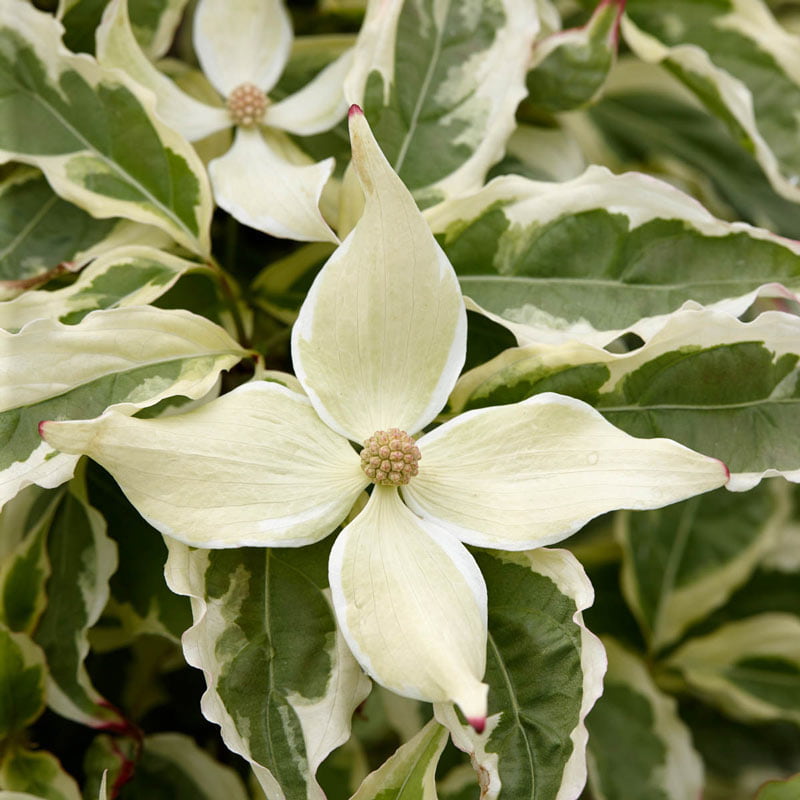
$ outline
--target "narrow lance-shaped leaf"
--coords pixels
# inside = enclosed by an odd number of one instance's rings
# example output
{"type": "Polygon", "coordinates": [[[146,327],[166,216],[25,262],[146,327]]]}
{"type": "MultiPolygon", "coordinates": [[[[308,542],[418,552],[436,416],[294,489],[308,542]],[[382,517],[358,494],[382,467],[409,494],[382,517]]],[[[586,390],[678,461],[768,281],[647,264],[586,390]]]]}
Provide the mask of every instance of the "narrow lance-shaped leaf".
{"type": "Polygon", "coordinates": [[[172,590],[192,597],[195,625],[182,637],[186,661],[203,671],[208,687],[201,704],[205,717],[221,726],[223,738],[229,748],[249,760],[267,796],[279,800],[322,800],[324,796],[314,776],[324,758],[348,738],[352,712],[367,694],[369,684],[344,643],[336,625],[328,597],[326,567],[329,543],[299,549],[194,550],[168,539],[170,554],[166,574],[172,590]]]}
{"type": "Polygon", "coordinates": [[[639,620],[652,648],[658,650],[673,642],[694,622],[701,619],[726,601],[734,590],[748,578],[764,555],[775,542],[787,520],[789,509],[787,485],[783,482],[773,481],[759,485],[745,494],[720,490],[654,511],[621,513],[617,517],[616,535],[624,551],[622,585],[627,601],[639,620]]]}
{"type": "Polygon", "coordinates": [[[796,145],[800,124],[794,111],[800,103],[800,39],[782,29],[763,0],[698,0],[688,3],[672,0],[656,3],[645,0],[629,0],[623,25],[625,40],[638,56],[646,61],[661,63],[679,77],[712,111],[723,119],[754,153],[776,191],[795,202],[800,200],[800,159],[796,145]]]}
{"type": "Polygon", "coordinates": [[[128,414],[172,396],[201,397],[212,389],[220,371],[230,367],[246,354],[224,330],[203,318],[184,311],[167,311],[142,306],[93,312],[75,326],[44,319],[33,321],[15,335],[0,330],[0,368],[5,378],[0,390],[0,506],[31,482],[51,489],[71,477],[77,457],[57,453],[39,437],[38,426],[42,420],[93,418],[114,405],[128,414]]]}
{"type": "Polygon", "coordinates": [[[486,679],[489,684],[489,716],[485,732],[481,736],[460,722],[452,706],[435,705],[436,718],[449,728],[455,744],[469,754],[479,775],[484,799],[525,797],[534,800],[577,800],[586,781],[585,751],[587,736],[584,719],[601,692],[606,660],[601,643],[583,624],[581,612],[593,602],[593,591],[578,561],[568,551],[541,549],[524,552],[479,551],[476,557],[487,584],[489,599],[489,632],[486,679]]]}
{"type": "Polygon", "coordinates": [[[618,44],[618,26],[625,4],[624,0],[601,0],[586,26],[556,33],[538,42],[534,50],[531,68],[526,80],[528,91],[527,102],[540,109],[551,112],[567,111],[591,103],[601,91],[607,75],[614,63],[618,44]]]}
{"type": "Polygon", "coordinates": [[[72,481],[57,510],[47,533],[47,549],[51,570],[46,586],[49,602],[35,630],[34,639],[44,651],[48,667],[47,701],[50,708],[65,717],[95,727],[102,727],[113,721],[118,721],[119,716],[93,687],[83,664],[89,650],[88,631],[99,617],[109,596],[108,581],[117,568],[117,547],[106,535],[104,518],[87,502],[84,479],[81,474],[72,481]]]}
{"type": "Polygon", "coordinates": [[[701,797],[703,789],[703,763],[693,747],[689,731],[678,715],[676,701],[659,690],[642,662],[612,639],[603,639],[609,661],[603,694],[587,718],[589,733],[589,778],[594,795],[605,800],[684,800],[701,797]]]}
{"type": "Polygon", "coordinates": [[[344,88],[348,102],[362,105],[388,161],[421,202],[428,205],[445,196],[479,188],[489,167],[501,157],[506,141],[513,129],[515,109],[525,93],[524,79],[539,22],[533,4],[519,0],[497,0],[471,5],[449,0],[440,3],[430,0],[384,3],[372,0],[356,46],[354,64],[344,88]]]}
{"type": "Polygon", "coordinates": [[[703,698],[735,718],[750,721],[781,720],[800,721],[800,620],[795,614],[779,613],[763,613],[724,625],[709,635],[689,640],[669,658],[667,665],[680,671],[690,687],[703,698]]]}
{"type": "Polygon", "coordinates": [[[39,716],[44,709],[44,696],[46,669],[44,655],[41,650],[26,634],[13,632],[0,624],[0,673],[3,677],[0,687],[0,742],[20,733],[39,716]]]}
{"type": "MultiPolygon", "coordinates": [[[[537,182],[514,176],[497,177],[476,194],[443,203],[427,212],[427,218],[459,276],[464,293],[496,321],[509,327],[521,343],[578,339],[604,346],[628,329],[646,339],[663,325],[664,318],[688,301],[713,304],[738,317],[749,306],[758,289],[767,284],[782,284],[794,292],[800,285],[800,245],[749,225],[719,221],[688,195],[663,182],[637,173],[613,175],[604,168],[591,166],[581,177],[562,183],[537,182]]],[[[793,296],[776,286],[771,291],[793,296]]]]}
{"type": "Polygon", "coordinates": [[[451,396],[452,411],[516,402],[541,392],[554,391],[574,396],[593,405],[613,424],[637,437],[665,436],[725,462],[732,474],[727,488],[739,492],[753,487],[765,476],[782,475],[792,481],[800,481],[800,447],[795,436],[787,435],[800,421],[800,383],[798,379],[800,351],[800,319],[781,312],[764,312],[751,323],[742,323],[727,314],[699,308],[675,313],[644,346],[625,354],[613,354],[602,348],[576,342],[559,345],[533,345],[509,350],[463,376],[451,396]]]}
{"type": "Polygon", "coordinates": [[[62,493],[29,486],[5,506],[0,514],[0,602],[0,622],[13,631],[31,634],[47,604],[45,585],[50,573],[50,565],[46,548],[48,530],[62,493]]]}
{"type": "Polygon", "coordinates": [[[193,252],[205,255],[209,248],[208,227],[213,204],[204,167],[188,143],[154,116],[150,99],[142,95],[117,72],[103,70],[92,58],[70,54],[61,43],[62,26],[52,17],[24,2],[13,0],[0,6],[0,82],[3,98],[0,108],[0,159],[21,161],[40,167],[58,194],[98,217],[118,216],[157,226],[193,252]]]}
{"type": "Polygon", "coordinates": [[[68,287],[52,291],[30,291],[6,303],[0,303],[0,327],[10,331],[18,330],[30,321],[43,318],[54,319],[67,324],[77,323],[88,313],[95,310],[149,304],[168,291],[186,271],[203,269],[202,265],[147,246],[129,246],[113,250],[96,259],[82,271],[76,281],[68,287]]]}

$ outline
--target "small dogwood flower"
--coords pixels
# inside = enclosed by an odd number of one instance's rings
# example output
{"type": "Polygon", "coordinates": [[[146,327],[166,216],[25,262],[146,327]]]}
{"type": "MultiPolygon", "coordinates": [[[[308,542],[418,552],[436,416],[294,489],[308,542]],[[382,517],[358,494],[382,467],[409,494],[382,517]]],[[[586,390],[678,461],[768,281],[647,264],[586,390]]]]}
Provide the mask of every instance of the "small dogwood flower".
{"type": "Polygon", "coordinates": [[[291,23],[281,0],[200,0],[195,10],[193,34],[195,50],[206,77],[224,99],[226,107],[209,106],[189,96],[151,64],[138,45],[129,25],[125,0],[115,0],[109,5],[98,33],[98,57],[102,64],[123,68],[135,81],[156,93],[158,115],[192,142],[234,126],[234,143],[228,152],[208,165],[216,203],[241,222],[275,236],[306,241],[339,241],[318,210],[319,198],[335,164],[332,157],[315,164],[293,144],[287,134],[312,135],[329,129],[347,113],[341,85],[352,60],[349,52],[336,59],[299,92],[274,103],[269,96],[288,60],[292,39],[291,23]]]}
{"type": "Polygon", "coordinates": [[[340,532],[330,554],[329,581],[338,622],[355,657],[377,681],[400,694],[428,701],[455,701],[477,731],[485,724],[488,688],[483,682],[487,641],[487,598],[483,577],[465,544],[521,551],[562,540],[597,515],[618,508],[654,508],[718,487],[728,479],[724,465],[666,439],[640,440],[619,431],[588,405],[567,397],[544,393],[521,403],[469,411],[422,435],[444,405],[465,361],[466,311],[455,274],[411,197],[380,151],[359,107],[349,113],[354,166],[365,195],[365,211],[353,230],[315,278],[291,335],[293,362],[304,393],[257,380],[184,415],[145,421],[111,411],[94,421],[43,423],[42,434],[52,446],[67,452],[86,452],[113,474],[133,504],[160,531],[197,547],[298,546],[320,540],[343,522],[366,487],[372,486],[367,504],[340,532]]]}

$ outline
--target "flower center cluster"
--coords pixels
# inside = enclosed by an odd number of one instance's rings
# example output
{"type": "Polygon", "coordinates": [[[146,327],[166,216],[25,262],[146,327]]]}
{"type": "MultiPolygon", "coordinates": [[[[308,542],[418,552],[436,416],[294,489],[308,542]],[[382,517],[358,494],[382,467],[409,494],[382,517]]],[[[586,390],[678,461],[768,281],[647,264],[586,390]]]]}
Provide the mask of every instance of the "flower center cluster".
{"type": "Polygon", "coordinates": [[[243,83],[234,89],[228,97],[227,102],[228,111],[235,125],[251,126],[259,122],[263,116],[269,104],[269,100],[263,91],[252,83],[243,83]]]}
{"type": "Polygon", "coordinates": [[[418,475],[418,463],[421,457],[420,452],[413,437],[396,427],[385,431],[378,431],[365,441],[361,456],[361,466],[366,475],[376,484],[388,486],[396,486],[408,484],[411,477],[418,475]]]}

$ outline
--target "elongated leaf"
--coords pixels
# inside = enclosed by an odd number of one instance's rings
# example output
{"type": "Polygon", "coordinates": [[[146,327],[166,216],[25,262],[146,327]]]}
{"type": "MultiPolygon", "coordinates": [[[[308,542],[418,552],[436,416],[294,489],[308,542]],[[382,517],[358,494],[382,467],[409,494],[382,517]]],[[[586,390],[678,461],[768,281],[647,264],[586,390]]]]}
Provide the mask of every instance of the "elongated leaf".
{"type": "Polygon", "coordinates": [[[130,246],[114,250],[98,258],[81,272],[77,280],[69,286],[55,291],[31,291],[6,303],[0,303],[0,327],[10,331],[18,330],[30,321],[43,318],[52,319],[68,324],[78,323],[87,313],[95,310],[149,304],[169,290],[186,271],[200,269],[201,265],[160,251],[152,247],[130,246]]]}
{"type": "Polygon", "coordinates": [[[160,227],[192,252],[206,254],[209,248],[208,229],[212,208],[211,195],[204,168],[188,143],[154,117],[148,100],[143,100],[127,85],[121,82],[120,73],[103,70],[93,59],[71,55],[60,42],[62,28],[54,18],[19,0],[12,0],[0,6],[0,84],[4,101],[0,105],[0,159],[22,161],[40,167],[58,194],[98,217],[119,216],[160,227]]]}
{"type": "Polygon", "coordinates": [[[524,81],[533,41],[539,25],[533,4],[516,0],[495,0],[468,6],[456,1],[410,0],[387,4],[372,0],[356,46],[354,64],[344,88],[348,102],[361,104],[381,147],[395,170],[422,203],[429,204],[443,196],[478,189],[489,167],[502,156],[504,145],[513,128],[515,108],[525,93],[524,81]]]}
{"type": "Polygon", "coordinates": [[[436,800],[435,774],[439,758],[448,738],[448,730],[432,719],[415,737],[401,746],[381,767],[366,778],[353,796],[351,800],[383,800],[388,797],[394,800],[436,800]]]}
{"type": "Polygon", "coordinates": [[[474,766],[478,770],[484,798],[506,797],[539,800],[574,800],[581,794],[586,778],[585,750],[587,735],[583,720],[601,693],[606,661],[601,643],[583,626],[581,613],[593,600],[592,588],[577,560],[568,551],[541,549],[523,552],[482,551],[475,555],[488,587],[489,636],[486,678],[489,685],[489,716],[485,732],[480,735],[460,723],[452,706],[435,705],[436,718],[450,729],[455,745],[469,753],[474,766]]]}
{"type": "Polygon", "coordinates": [[[87,502],[83,475],[72,481],[57,510],[47,533],[47,553],[52,570],[45,586],[49,601],[35,630],[34,639],[44,651],[48,666],[47,702],[51,709],[72,720],[100,728],[119,717],[92,685],[83,663],[89,650],[87,631],[99,618],[109,595],[108,582],[117,567],[117,547],[107,536],[103,517],[87,502]]]}
{"type": "Polygon", "coordinates": [[[172,590],[192,597],[195,625],[182,637],[186,661],[204,672],[208,688],[201,704],[206,718],[220,725],[227,746],[250,761],[267,796],[279,800],[310,800],[324,797],[313,775],[324,758],[349,737],[350,715],[367,694],[369,684],[338,633],[328,596],[326,563],[329,543],[296,549],[194,550],[168,539],[170,553],[166,575],[172,590]]]}
{"type": "Polygon", "coordinates": [[[611,639],[603,639],[608,658],[608,672],[605,679],[603,695],[587,718],[589,733],[589,776],[594,795],[605,800],[685,800],[702,796],[703,785],[703,763],[693,747],[689,731],[678,716],[676,702],[657,688],[642,661],[611,639]]]}
{"type": "Polygon", "coordinates": [[[627,5],[623,31],[626,41],[643,60],[662,63],[678,76],[712,111],[728,123],[738,137],[746,141],[777,191],[789,199],[800,201],[800,159],[796,146],[800,123],[794,111],[800,104],[800,40],[782,29],[761,0],[700,0],[690,3],[673,0],[655,3],[644,0],[632,0],[627,5]]]}
{"type": "Polygon", "coordinates": [[[785,719],[796,722],[800,721],[800,619],[795,615],[779,613],[764,613],[725,625],[709,635],[688,641],[666,662],[672,667],[680,670],[689,685],[703,697],[735,718],[752,721],[785,719]]]}
{"type": "Polygon", "coordinates": [[[47,532],[61,495],[59,491],[49,491],[32,486],[22,491],[0,512],[0,615],[0,622],[8,627],[11,631],[32,633],[47,603],[45,585],[50,573],[50,565],[46,550],[47,532]]]}
{"type": "Polygon", "coordinates": [[[618,516],[617,537],[623,548],[623,588],[627,601],[636,614],[653,649],[657,650],[673,642],[695,621],[701,619],[728,599],[732,592],[750,576],[760,559],[775,542],[787,520],[789,508],[786,484],[774,482],[764,483],[743,495],[720,490],[655,511],[632,513],[621,512],[618,516]]]}
{"type": "Polygon", "coordinates": [[[33,751],[22,749],[12,749],[4,754],[0,763],[0,784],[10,790],[32,796],[37,800],[81,800],[80,792],[74,779],[65,771],[56,757],[47,751],[33,751]]]}
{"type": "Polygon", "coordinates": [[[167,549],[162,536],[139,515],[110,476],[94,464],[89,464],[87,477],[90,501],[106,519],[108,536],[116,542],[119,553],[119,567],[111,578],[109,587],[111,595],[102,615],[91,632],[93,647],[110,649],[129,644],[134,637],[144,634],[160,635],[178,643],[182,634],[191,624],[191,612],[187,598],[175,594],[167,588],[164,577],[164,567],[167,557],[167,549]]]}
{"type": "Polygon", "coordinates": [[[588,116],[619,160],[636,168],[676,177],[680,185],[688,184],[717,216],[728,216],[755,224],[791,238],[800,238],[800,224],[795,203],[776,193],[750,151],[734,136],[724,123],[687,97],[687,90],[659,66],[642,63],[638,58],[629,57],[618,62],[603,98],[588,110],[588,116]]]}
{"type": "Polygon", "coordinates": [[[0,674],[3,678],[0,682],[0,741],[20,732],[40,715],[44,708],[44,694],[46,671],[44,656],[41,650],[26,634],[15,633],[0,625],[0,674]]]}
{"type": "Polygon", "coordinates": [[[501,324],[507,324],[521,343],[580,338],[603,346],[628,328],[646,339],[664,323],[657,318],[675,311],[689,300],[710,305],[733,297],[740,300],[719,306],[733,314],[742,314],[763,284],[780,283],[795,291],[800,285],[800,246],[743,223],[727,223],[716,219],[693,199],[665,183],[633,173],[616,176],[599,167],[590,167],[581,177],[558,184],[537,182],[514,176],[498,177],[476,194],[444,203],[428,212],[428,220],[456,270],[464,293],[501,324]]]}
{"type": "Polygon", "coordinates": [[[800,387],[798,361],[800,350],[800,318],[780,312],[765,312],[752,322],[743,324],[726,314],[700,309],[675,313],[643,347],[625,354],[613,354],[602,348],[578,343],[559,345],[533,345],[509,350],[461,378],[450,399],[453,410],[515,402],[543,391],[555,391],[574,396],[595,406],[610,422],[637,437],[665,436],[725,462],[732,475],[727,487],[738,492],[754,487],[762,477],[781,474],[793,481],[800,481],[800,448],[795,437],[788,434],[800,423],[800,387]]]}
{"type": "Polygon", "coordinates": [[[35,320],[15,335],[0,331],[0,366],[5,378],[0,390],[0,505],[32,482],[47,487],[54,487],[71,477],[77,458],[57,453],[39,438],[38,423],[48,419],[93,418],[114,405],[129,414],[171,396],[201,397],[213,387],[220,371],[234,365],[245,353],[222,329],[203,318],[181,311],[165,311],[147,307],[135,307],[93,312],[78,324],[69,326],[50,320],[35,320]]]}
{"type": "Polygon", "coordinates": [[[532,69],[526,80],[528,91],[527,101],[538,108],[553,112],[570,110],[590,103],[597,97],[614,62],[617,50],[619,21],[625,4],[623,0],[602,0],[585,26],[557,33],[538,42],[534,50],[532,69]]]}

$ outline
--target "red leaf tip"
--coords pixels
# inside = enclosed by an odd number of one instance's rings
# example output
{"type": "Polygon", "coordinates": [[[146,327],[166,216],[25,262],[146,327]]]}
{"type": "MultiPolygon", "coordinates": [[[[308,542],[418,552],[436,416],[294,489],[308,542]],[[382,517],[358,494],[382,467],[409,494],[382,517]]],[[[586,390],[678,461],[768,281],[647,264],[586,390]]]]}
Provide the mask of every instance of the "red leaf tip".
{"type": "Polygon", "coordinates": [[[38,425],[38,432],[40,436],[40,437],[44,438],[44,427],[49,421],[47,420],[43,420],[45,421],[40,421],[38,425]]]}
{"type": "Polygon", "coordinates": [[[486,717],[472,717],[467,719],[467,721],[472,728],[479,734],[483,733],[486,725],[486,717]]]}
{"type": "Polygon", "coordinates": [[[730,480],[731,474],[730,470],[726,464],[720,460],[719,461],[725,471],[726,475],[726,481],[730,480]]]}
{"type": "Polygon", "coordinates": [[[348,114],[349,118],[359,114],[363,116],[363,110],[360,106],[356,104],[352,104],[349,109],[348,114]]]}

